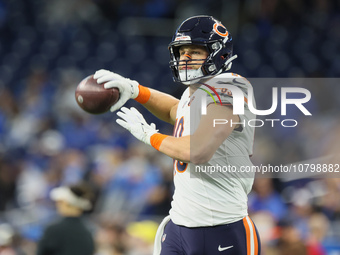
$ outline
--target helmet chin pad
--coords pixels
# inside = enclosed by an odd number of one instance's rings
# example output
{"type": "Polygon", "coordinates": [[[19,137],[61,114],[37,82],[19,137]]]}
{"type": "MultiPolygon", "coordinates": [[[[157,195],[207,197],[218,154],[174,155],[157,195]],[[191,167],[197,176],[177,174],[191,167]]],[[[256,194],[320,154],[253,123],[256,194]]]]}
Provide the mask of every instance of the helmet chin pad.
{"type": "Polygon", "coordinates": [[[201,68],[197,69],[186,69],[178,71],[179,75],[180,82],[181,82],[186,85],[194,84],[195,83],[204,77],[204,75],[201,68]]]}

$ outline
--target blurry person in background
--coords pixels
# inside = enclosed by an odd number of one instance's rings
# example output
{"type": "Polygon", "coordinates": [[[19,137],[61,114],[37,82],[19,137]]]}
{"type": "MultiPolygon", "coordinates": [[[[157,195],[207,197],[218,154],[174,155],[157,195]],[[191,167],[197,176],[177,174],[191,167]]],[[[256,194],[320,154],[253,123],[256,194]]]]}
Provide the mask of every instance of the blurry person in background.
{"type": "Polygon", "coordinates": [[[14,237],[15,239],[15,232],[11,225],[10,225],[6,223],[2,223],[1,225],[0,223],[0,255],[25,255],[25,253],[20,249],[16,247],[15,246],[14,237]]]}
{"type": "Polygon", "coordinates": [[[326,255],[326,253],[323,246],[322,247],[322,242],[324,241],[329,230],[330,223],[327,217],[323,214],[319,212],[314,212],[309,218],[308,222],[309,230],[307,238],[307,244],[308,254],[313,255],[326,255]]]}
{"type": "Polygon", "coordinates": [[[269,178],[257,178],[254,182],[253,190],[249,196],[249,210],[251,213],[260,212],[265,212],[270,213],[273,218],[277,221],[281,220],[287,212],[287,208],[283,201],[283,200],[279,193],[275,191],[274,186],[273,179],[269,178]]]}
{"type": "Polygon", "coordinates": [[[52,190],[50,195],[52,200],[56,202],[57,211],[62,217],[60,220],[52,224],[46,228],[42,237],[38,244],[37,255],[52,255],[56,254],[61,255],[90,255],[94,254],[95,246],[92,235],[82,218],[84,212],[91,209],[93,195],[92,191],[88,185],[84,183],[74,184],[74,185],[58,187],[52,190]]]}
{"type": "Polygon", "coordinates": [[[158,226],[158,223],[150,220],[146,220],[144,221],[135,222],[131,222],[126,226],[127,236],[127,244],[129,252],[126,254],[131,255],[148,255],[152,254],[154,241],[158,226]]]}
{"type": "Polygon", "coordinates": [[[126,254],[127,248],[126,241],[126,237],[125,226],[122,219],[112,220],[111,218],[105,221],[105,219],[99,222],[99,226],[96,232],[95,240],[96,246],[96,255],[121,255],[126,254]]]}
{"type": "Polygon", "coordinates": [[[294,225],[292,221],[288,219],[284,219],[286,220],[282,220],[279,224],[280,230],[280,236],[277,247],[277,253],[273,253],[276,255],[291,255],[296,254],[303,255],[307,255],[307,248],[303,240],[299,231],[294,225]]]}

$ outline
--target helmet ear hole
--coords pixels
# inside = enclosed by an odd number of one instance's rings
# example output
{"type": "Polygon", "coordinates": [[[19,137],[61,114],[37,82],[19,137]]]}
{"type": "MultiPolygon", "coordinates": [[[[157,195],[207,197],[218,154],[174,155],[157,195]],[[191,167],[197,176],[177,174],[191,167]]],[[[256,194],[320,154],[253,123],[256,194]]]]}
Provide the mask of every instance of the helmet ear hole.
{"type": "Polygon", "coordinates": [[[226,60],[230,58],[231,53],[229,51],[228,53],[221,55],[221,59],[224,60],[226,60]]]}

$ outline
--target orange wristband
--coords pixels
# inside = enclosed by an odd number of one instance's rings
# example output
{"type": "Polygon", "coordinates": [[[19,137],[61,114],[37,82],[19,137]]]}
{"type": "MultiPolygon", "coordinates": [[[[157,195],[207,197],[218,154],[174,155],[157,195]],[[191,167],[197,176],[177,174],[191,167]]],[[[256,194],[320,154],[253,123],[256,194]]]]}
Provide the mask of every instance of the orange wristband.
{"type": "Polygon", "coordinates": [[[155,149],[159,150],[159,148],[164,139],[168,137],[168,135],[167,135],[156,133],[157,134],[153,134],[150,138],[150,139],[151,147],[152,145],[155,149]]]}
{"type": "Polygon", "coordinates": [[[138,102],[142,104],[145,104],[149,99],[151,94],[151,90],[150,92],[149,88],[145,87],[141,85],[138,85],[139,91],[139,92],[138,96],[134,99],[138,102]]]}

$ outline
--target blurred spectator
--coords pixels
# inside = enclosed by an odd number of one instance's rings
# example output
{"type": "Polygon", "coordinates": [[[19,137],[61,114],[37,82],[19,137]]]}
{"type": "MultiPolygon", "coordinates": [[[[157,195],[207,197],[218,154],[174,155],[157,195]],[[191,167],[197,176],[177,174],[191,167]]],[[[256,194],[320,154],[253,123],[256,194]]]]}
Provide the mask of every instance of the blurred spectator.
{"type": "Polygon", "coordinates": [[[95,244],[92,235],[81,218],[83,212],[91,209],[93,196],[92,192],[86,184],[82,183],[80,184],[76,184],[69,186],[64,186],[56,188],[51,191],[51,199],[55,201],[58,213],[63,217],[60,221],[47,227],[40,241],[39,241],[37,253],[39,255],[49,255],[53,254],[68,255],[92,255],[95,251],[95,244]]]}
{"type": "Polygon", "coordinates": [[[116,222],[111,220],[104,221],[99,223],[99,227],[97,232],[95,241],[97,246],[96,255],[119,255],[126,254],[127,246],[126,244],[125,229],[121,221],[120,223],[116,222]]]}
{"type": "Polygon", "coordinates": [[[338,198],[339,198],[340,194],[340,179],[338,178],[326,178],[323,182],[323,189],[324,194],[323,195],[319,200],[319,202],[323,212],[332,220],[339,220],[340,218],[340,202],[338,198]]]}
{"type": "Polygon", "coordinates": [[[329,222],[328,220],[323,214],[319,213],[315,213],[310,216],[308,224],[309,224],[309,234],[307,238],[307,242],[308,255],[325,255],[326,253],[323,247],[322,248],[322,243],[325,239],[327,233],[329,229],[329,222]]]}
{"type": "Polygon", "coordinates": [[[152,254],[153,250],[153,244],[154,240],[158,227],[158,223],[151,221],[143,221],[139,222],[132,222],[127,225],[127,228],[128,238],[127,242],[129,249],[128,255],[148,255],[152,254]]]}
{"type": "Polygon", "coordinates": [[[0,212],[16,207],[17,202],[16,191],[18,179],[18,174],[19,176],[20,169],[13,159],[3,158],[0,157],[0,212]]]}
{"type": "Polygon", "coordinates": [[[163,218],[168,215],[170,211],[173,192],[173,175],[172,166],[173,162],[172,159],[164,155],[160,155],[156,154],[152,160],[152,162],[160,168],[161,176],[161,182],[157,185],[150,191],[145,204],[143,208],[140,213],[140,218],[145,218],[153,216],[157,216],[158,217],[163,218]]]}
{"type": "Polygon", "coordinates": [[[161,175],[160,170],[157,166],[150,164],[148,160],[149,156],[149,153],[155,153],[142,144],[143,145],[138,144],[130,147],[127,153],[128,157],[120,166],[118,166],[114,174],[106,185],[103,190],[102,197],[99,208],[100,212],[104,213],[108,213],[113,215],[121,213],[128,214],[132,216],[140,214],[141,210],[146,202],[150,193],[161,182],[161,175]]]}
{"type": "Polygon", "coordinates": [[[313,204],[313,198],[312,194],[308,188],[304,187],[303,188],[299,188],[294,190],[291,200],[291,210],[289,211],[289,215],[287,215],[287,216],[289,220],[299,232],[300,237],[304,240],[306,240],[309,232],[308,220],[309,218],[312,214],[314,209],[313,204]]]}
{"type": "Polygon", "coordinates": [[[259,212],[252,213],[251,216],[253,220],[256,224],[261,240],[261,253],[271,255],[270,251],[271,252],[273,248],[273,244],[277,241],[279,233],[277,225],[277,221],[270,212],[264,211],[257,211],[259,212]]]}
{"type": "Polygon", "coordinates": [[[295,224],[288,219],[286,219],[280,222],[280,235],[277,246],[277,251],[278,251],[277,255],[291,255],[293,254],[306,255],[308,254],[306,245],[305,244],[298,230],[294,225],[295,224]]]}
{"type": "Polygon", "coordinates": [[[8,224],[3,223],[1,224],[0,225],[0,255],[25,255],[21,249],[16,247],[15,246],[15,232],[13,228],[8,224]]]}
{"type": "Polygon", "coordinates": [[[273,181],[274,179],[270,178],[263,177],[255,179],[253,190],[249,196],[249,209],[250,213],[260,212],[262,211],[270,213],[276,221],[280,221],[286,213],[286,206],[283,201],[279,193],[274,190],[273,181]]]}

